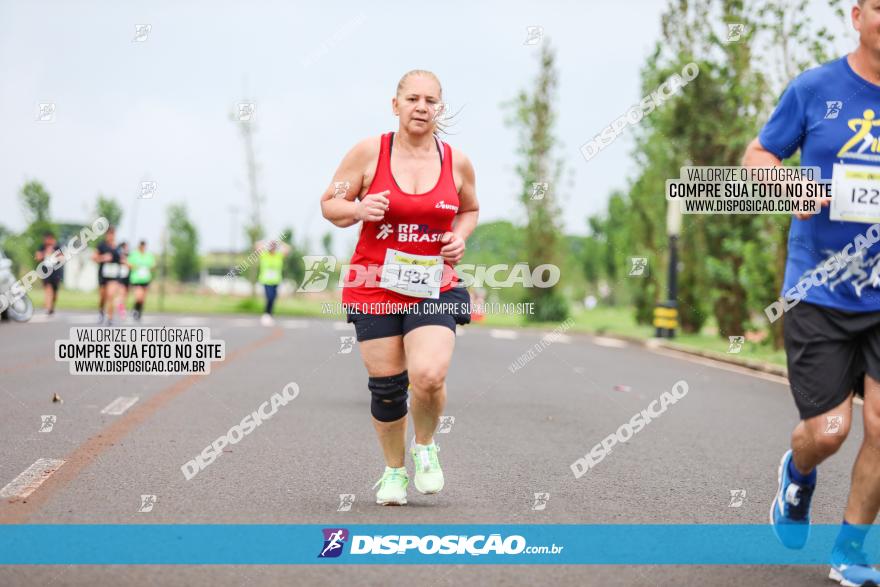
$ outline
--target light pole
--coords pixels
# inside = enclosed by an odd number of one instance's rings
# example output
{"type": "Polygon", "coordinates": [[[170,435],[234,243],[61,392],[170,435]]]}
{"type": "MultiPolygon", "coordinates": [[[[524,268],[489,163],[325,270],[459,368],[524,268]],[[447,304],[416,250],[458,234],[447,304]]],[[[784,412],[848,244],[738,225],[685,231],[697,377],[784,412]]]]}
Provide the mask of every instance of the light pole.
{"type": "Polygon", "coordinates": [[[682,223],[682,213],[679,201],[668,201],[667,210],[667,229],[669,253],[668,292],[666,301],[658,304],[654,310],[655,337],[660,338],[674,338],[678,323],[677,298],[677,268],[678,262],[677,245],[682,223]]]}
{"type": "Polygon", "coordinates": [[[230,267],[233,267],[235,259],[234,256],[237,252],[237,216],[239,209],[237,206],[231,205],[228,209],[230,216],[230,244],[231,248],[230,263],[230,267]]]}

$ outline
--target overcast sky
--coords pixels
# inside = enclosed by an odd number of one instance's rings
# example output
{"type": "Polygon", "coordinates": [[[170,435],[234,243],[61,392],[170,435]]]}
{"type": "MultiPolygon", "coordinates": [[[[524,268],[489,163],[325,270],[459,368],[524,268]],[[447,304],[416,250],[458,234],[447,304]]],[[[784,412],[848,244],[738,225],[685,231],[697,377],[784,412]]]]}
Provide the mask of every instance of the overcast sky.
{"type": "Polygon", "coordinates": [[[256,148],[265,203],[263,221],[270,236],[291,225],[299,239],[308,235],[314,249],[323,233],[333,230],[337,254],[350,255],[358,228],[337,229],[321,218],[318,200],[343,154],[359,139],[397,128],[389,103],[401,75],[412,68],[431,69],[441,78],[446,102],[461,113],[448,142],[469,155],[475,166],[482,221],[523,218],[517,195],[516,132],[505,126],[503,104],[535,78],[539,45],[526,45],[527,26],[543,26],[544,40],[556,48],[559,78],[556,135],[562,142],[561,154],[572,181],[559,186],[567,232],[585,234],[587,216],[603,210],[610,191],[634,174],[631,136],[624,136],[587,163],[578,148],[639,99],[639,71],[659,34],[659,18],[666,0],[563,2],[267,2],[61,2],[0,0],[0,124],[0,224],[20,231],[25,225],[17,195],[25,180],[40,179],[52,195],[51,214],[58,221],[91,222],[97,193],[114,196],[126,209],[120,232],[124,239],[146,238],[157,244],[168,204],[185,201],[200,235],[202,252],[245,243],[240,227],[248,206],[243,145],[229,114],[242,100],[256,103],[256,148]],[[141,181],[154,180],[159,187],[154,199],[137,200],[141,181]],[[37,122],[39,103],[55,104],[54,122],[37,122]],[[151,25],[145,40],[135,43],[136,24],[151,25]],[[233,232],[233,206],[240,209],[233,232]]]}

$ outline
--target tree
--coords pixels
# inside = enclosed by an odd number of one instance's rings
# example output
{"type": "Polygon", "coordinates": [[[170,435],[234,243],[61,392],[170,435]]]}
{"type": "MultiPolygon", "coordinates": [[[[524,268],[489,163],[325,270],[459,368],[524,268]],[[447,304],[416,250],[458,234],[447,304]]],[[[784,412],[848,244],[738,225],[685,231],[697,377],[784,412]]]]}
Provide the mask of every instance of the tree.
{"type": "Polygon", "coordinates": [[[118,227],[121,221],[123,214],[123,210],[120,204],[112,197],[99,194],[95,206],[95,213],[97,217],[102,217],[107,218],[111,226],[118,227]]]}
{"type": "Polygon", "coordinates": [[[49,223],[49,211],[51,196],[40,182],[33,180],[25,184],[20,191],[20,197],[25,217],[29,223],[49,223]]]}
{"type": "Polygon", "coordinates": [[[13,273],[17,275],[22,271],[23,267],[29,266],[32,259],[32,251],[29,251],[22,236],[15,233],[4,226],[0,225],[0,251],[13,262],[13,273]]]}
{"type": "Polygon", "coordinates": [[[17,271],[35,266],[34,253],[42,245],[43,237],[46,232],[56,233],[57,229],[50,219],[50,207],[51,197],[49,193],[39,181],[33,180],[24,184],[19,193],[23,214],[28,224],[23,233],[17,237],[7,238],[8,254],[14,260],[17,271]]]}
{"type": "MultiPolygon", "coordinates": [[[[489,267],[499,264],[505,264],[511,267],[518,263],[527,262],[525,247],[525,228],[503,220],[479,224],[468,238],[465,253],[460,265],[473,265],[477,268],[482,267],[489,267]]],[[[512,303],[520,301],[525,292],[521,286],[517,285],[511,288],[503,288],[495,292],[499,301],[503,303],[512,303]]],[[[500,272],[497,277],[502,280],[504,273],[500,272]]],[[[477,283],[478,287],[487,288],[486,284],[481,286],[477,283]]],[[[479,269],[473,272],[475,278],[479,269]]]]}
{"type": "Polygon", "coordinates": [[[197,230],[188,217],[185,204],[175,204],[168,207],[168,229],[171,258],[171,272],[180,282],[192,281],[198,279],[199,273],[199,261],[197,252],[198,242],[197,230]]]}
{"type": "Polygon", "coordinates": [[[588,219],[589,229],[599,245],[598,272],[611,285],[607,302],[613,305],[627,299],[630,293],[624,281],[629,271],[629,257],[638,256],[633,254],[635,247],[630,233],[629,220],[631,213],[627,195],[619,191],[614,191],[609,199],[607,214],[603,216],[593,216],[588,219]]]}
{"type": "MultiPolygon", "coordinates": [[[[654,254],[658,262],[648,262],[652,272],[645,281],[628,280],[625,289],[635,302],[638,321],[649,321],[651,306],[659,300],[668,274],[665,221],[665,179],[677,177],[680,166],[739,166],[747,144],[757,135],[783,88],[794,75],[826,59],[833,38],[824,26],[814,26],[806,9],[815,0],[709,0],[702,2],[671,0],[661,20],[662,36],[642,70],[642,95],[648,95],[690,62],[698,63],[699,74],[679,92],[641,120],[634,130],[636,145],[633,155],[639,174],[630,182],[625,195],[614,194],[609,201],[607,216],[590,219],[591,230],[604,247],[605,273],[613,278],[612,268],[620,265],[620,250],[654,254]],[[743,24],[744,34],[741,39],[729,39],[727,24],[743,24]],[[614,245],[611,237],[623,234],[614,245]]],[[[679,323],[685,332],[698,332],[711,314],[717,321],[720,336],[739,335],[752,326],[752,316],[763,317],[763,308],[777,297],[782,285],[790,215],[685,215],[682,221],[678,299],[679,323]]],[[[781,321],[771,328],[775,345],[782,345],[781,321]]],[[[829,5],[840,8],[841,0],[828,0],[829,5]]]]}
{"type": "Polygon", "coordinates": [[[322,246],[325,254],[332,256],[333,242],[333,234],[328,231],[323,235],[322,240],[322,246]]]}
{"type": "MultiPolygon", "coordinates": [[[[531,268],[544,264],[560,265],[560,214],[557,203],[557,189],[562,168],[561,161],[552,155],[556,140],[552,133],[555,117],[553,106],[557,82],[554,53],[545,39],[541,51],[539,72],[530,92],[521,91],[511,104],[515,112],[507,122],[518,129],[519,141],[517,152],[521,159],[515,170],[522,180],[522,187],[519,197],[527,211],[526,240],[526,258],[531,268]],[[540,189],[543,184],[547,184],[548,190],[540,189]]],[[[559,285],[548,288],[529,288],[526,297],[527,301],[534,302],[535,315],[527,315],[529,319],[539,321],[562,321],[568,316],[569,310],[567,302],[557,289],[559,285]]]]}
{"type": "Polygon", "coordinates": [[[598,286],[599,281],[601,277],[600,266],[600,258],[603,253],[602,248],[602,243],[594,236],[590,236],[585,239],[583,252],[580,258],[581,262],[581,268],[588,287],[594,289],[598,286]]]}
{"type": "Polygon", "coordinates": [[[305,273],[305,269],[303,259],[303,251],[294,241],[292,228],[287,227],[282,233],[281,240],[290,247],[290,251],[284,260],[283,271],[284,275],[291,279],[298,284],[302,283],[305,273]]]}
{"type": "MultiPolygon", "coordinates": [[[[629,189],[630,218],[628,222],[635,249],[657,252],[666,250],[665,210],[665,179],[676,176],[679,168],[688,165],[738,165],[747,144],[753,138],[766,98],[766,82],[761,72],[755,69],[748,43],[733,43],[719,37],[706,22],[741,23],[750,31],[755,25],[739,0],[725,0],[697,3],[673,0],[662,18],[662,37],[642,72],[642,91],[646,96],[690,63],[696,63],[700,73],[667,102],[660,105],[643,119],[637,133],[635,158],[641,171],[629,189]]],[[[748,319],[746,290],[744,284],[745,245],[755,239],[764,220],[759,217],[740,215],[714,217],[684,216],[680,240],[682,268],[678,303],[681,327],[686,331],[699,331],[706,319],[706,307],[711,308],[722,336],[743,333],[748,319]]],[[[650,308],[658,299],[665,271],[655,271],[636,290],[637,316],[642,323],[650,319],[650,308]]]]}

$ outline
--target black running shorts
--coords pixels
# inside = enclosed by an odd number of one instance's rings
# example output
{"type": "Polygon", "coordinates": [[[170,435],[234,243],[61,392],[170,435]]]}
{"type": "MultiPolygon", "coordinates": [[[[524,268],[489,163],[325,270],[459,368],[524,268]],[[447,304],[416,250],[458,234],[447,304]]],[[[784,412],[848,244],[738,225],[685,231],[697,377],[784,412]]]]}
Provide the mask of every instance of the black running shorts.
{"type": "Polygon", "coordinates": [[[818,416],[840,405],[852,393],[864,395],[864,377],[866,373],[876,380],[880,380],[880,312],[856,313],[800,302],[787,312],[784,319],[784,337],[789,379],[793,396],[802,420],[818,416]]]}
{"type": "Polygon", "coordinates": [[[387,314],[370,314],[347,310],[347,322],[355,324],[357,342],[406,334],[416,328],[428,325],[443,325],[456,332],[456,325],[470,324],[470,297],[465,287],[454,287],[447,291],[440,293],[439,298],[421,300],[408,308],[406,312],[387,314]]]}

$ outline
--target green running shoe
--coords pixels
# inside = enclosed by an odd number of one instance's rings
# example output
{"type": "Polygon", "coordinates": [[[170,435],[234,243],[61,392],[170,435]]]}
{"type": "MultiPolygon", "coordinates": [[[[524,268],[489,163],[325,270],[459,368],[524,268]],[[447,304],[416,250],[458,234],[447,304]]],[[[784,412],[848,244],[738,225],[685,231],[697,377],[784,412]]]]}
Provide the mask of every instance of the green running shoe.
{"type": "Polygon", "coordinates": [[[376,495],[376,503],[380,505],[404,505],[407,503],[406,492],[409,481],[405,467],[395,468],[386,467],[383,475],[372,488],[380,487],[376,495]]]}
{"type": "Polygon", "coordinates": [[[415,470],[414,483],[417,490],[424,494],[434,494],[439,492],[444,487],[444,478],[442,470],[440,466],[438,455],[439,449],[433,442],[429,445],[420,445],[413,442],[411,452],[415,465],[415,470]]]}

